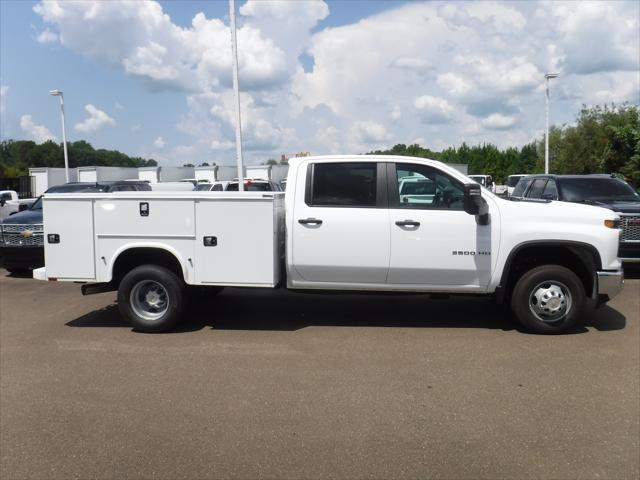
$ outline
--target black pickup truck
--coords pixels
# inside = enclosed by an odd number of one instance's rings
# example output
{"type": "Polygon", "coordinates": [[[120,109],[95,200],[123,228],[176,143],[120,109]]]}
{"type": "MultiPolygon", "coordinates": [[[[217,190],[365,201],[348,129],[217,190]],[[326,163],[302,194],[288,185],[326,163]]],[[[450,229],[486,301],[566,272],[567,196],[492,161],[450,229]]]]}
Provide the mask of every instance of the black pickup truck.
{"type": "Polygon", "coordinates": [[[618,255],[624,263],[640,263],[640,195],[627,183],[613,175],[552,175],[541,174],[523,177],[516,186],[511,197],[513,200],[526,199],[555,200],[588,204],[610,209],[620,215],[621,221],[621,230],[620,245],[618,255]]]}
{"type": "MultiPolygon", "coordinates": [[[[44,258],[42,198],[40,196],[29,209],[13,214],[5,219],[0,224],[0,268],[4,268],[11,273],[28,270],[44,266],[44,258]]],[[[94,183],[86,182],[74,182],[49,188],[45,193],[63,193],[133,191],[147,191],[151,189],[148,183],[140,181],[115,181],[94,183]]]]}

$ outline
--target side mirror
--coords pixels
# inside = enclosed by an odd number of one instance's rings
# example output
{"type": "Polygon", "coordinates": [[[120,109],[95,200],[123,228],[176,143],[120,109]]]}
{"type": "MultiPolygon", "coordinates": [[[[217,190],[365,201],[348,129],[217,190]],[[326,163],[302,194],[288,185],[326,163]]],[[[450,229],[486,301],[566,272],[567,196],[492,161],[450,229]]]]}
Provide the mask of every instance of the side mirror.
{"type": "Polygon", "coordinates": [[[481,190],[481,186],[475,183],[473,184],[464,184],[464,194],[463,205],[464,211],[471,215],[479,215],[480,209],[482,203],[481,190]]]}
{"type": "Polygon", "coordinates": [[[481,188],[479,184],[464,184],[464,199],[463,201],[464,211],[471,215],[476,215],[476,222],[480,225],[488,225],[490,222],[490,217],[488,211],[488,204],[482,197],[481,192],[481,188]]]}

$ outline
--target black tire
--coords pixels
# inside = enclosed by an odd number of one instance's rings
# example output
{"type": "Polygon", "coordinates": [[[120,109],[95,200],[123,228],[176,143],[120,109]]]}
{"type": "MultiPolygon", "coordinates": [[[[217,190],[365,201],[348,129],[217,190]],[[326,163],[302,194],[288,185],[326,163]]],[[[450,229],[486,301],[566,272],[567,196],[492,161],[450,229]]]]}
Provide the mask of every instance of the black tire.
{"type": "Polygon", "coordinates": [[[132,270],[121,280],[118,291],[118,306],[122,316],[130,321],[135,330],[146,332],[161,332],[169,330],[179,321],[183,314],[185,301],[185,285],[181,278],[171,271],[163,267],[155,265],[143,265],[132,270]]]}
{"type": "Polygon", "coordinates": [[[532,269],[521,276],[516,284],[511,297],[511,308],[517,319],[526,329],[532,332],[544,334],[555,334],[567,331],[581,320],[585,302],[585,291],[582,282],[571,270],[559,265],[543,265],[532,269]]]}

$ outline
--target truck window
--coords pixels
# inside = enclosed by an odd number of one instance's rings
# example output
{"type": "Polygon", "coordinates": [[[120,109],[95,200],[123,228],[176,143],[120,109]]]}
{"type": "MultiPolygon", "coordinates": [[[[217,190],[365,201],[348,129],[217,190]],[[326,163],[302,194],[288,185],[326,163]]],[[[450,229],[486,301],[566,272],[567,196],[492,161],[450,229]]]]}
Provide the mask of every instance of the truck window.
{"type": "Polygon", "coordinates": [[[511,196],[514,197],[523,197],[526,190],[533,180],[534,179],[523,177],[518,181],[518,182],[515,187],[511,196]]]}
{"type": "Polygon", "coordinates": [[[539,178],[534,180],[527,194],[527,198],[540,199],[541,197],[547,181],[547,178],[539,178]]]}
{"type": "Polygon", "coordinates": [[[558,198],[558,193],[556,184],[555,180],[551,179],[549,179],[546,185],[542,194],[542,198],[553,200],[557,200],[558,198]]]}
{"type": "Polygon", "coordinates": [[[376,163],[347,162],[343,163],[325,163],[313,164],[311,198],[308,204],[312,206],[336,206],[369,207],[376,205],[376,184],[377,178],[376,171],[377,167],[376,163]]]}
{"type": "Polygon", "coordinates": [[[450,209],[461,210],[463,206],[463,189],[462,184],[436,169],[424,165],[408,164],[396,164],[397,195],[396,204],[400,208],[439,209],[450,209]]]}

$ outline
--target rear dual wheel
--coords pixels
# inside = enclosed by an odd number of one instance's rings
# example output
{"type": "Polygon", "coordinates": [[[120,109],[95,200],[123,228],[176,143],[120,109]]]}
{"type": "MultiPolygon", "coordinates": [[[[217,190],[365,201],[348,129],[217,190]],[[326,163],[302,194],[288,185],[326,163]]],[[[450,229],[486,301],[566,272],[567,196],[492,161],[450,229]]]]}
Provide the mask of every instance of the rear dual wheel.
{"type": "Polygon", "coordinates": [[[134,329],[144,332],[161,332],[172,328],[180,319],[184,310],[185,298],[185,286],[183,281],[174,273],[166,268],[155,265],[143,265],[133,269],[121,280],[118,292],[118,305],[122,316],[131,322],[134,329]]]}

